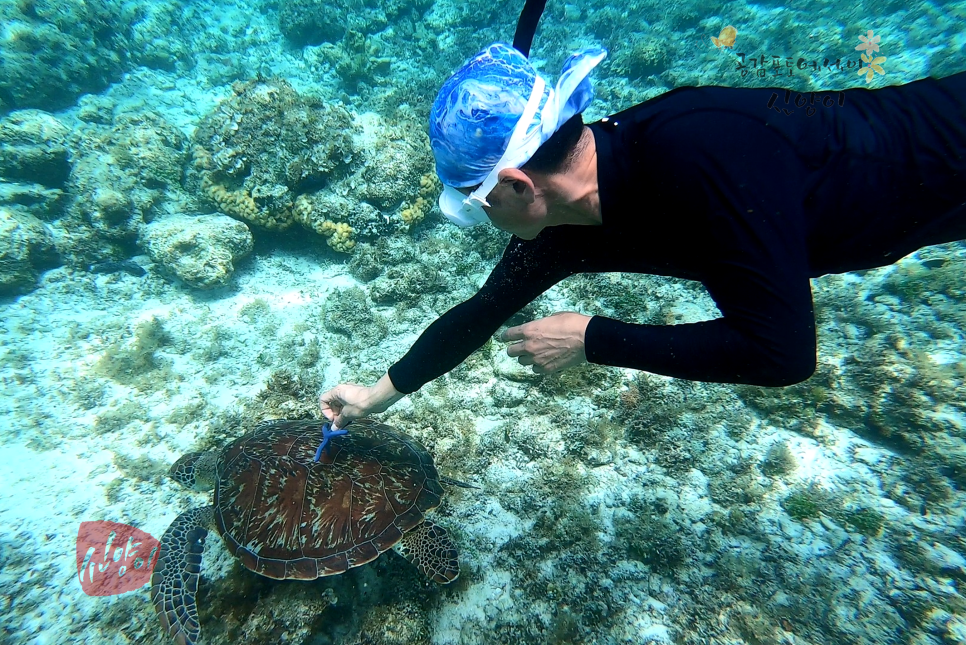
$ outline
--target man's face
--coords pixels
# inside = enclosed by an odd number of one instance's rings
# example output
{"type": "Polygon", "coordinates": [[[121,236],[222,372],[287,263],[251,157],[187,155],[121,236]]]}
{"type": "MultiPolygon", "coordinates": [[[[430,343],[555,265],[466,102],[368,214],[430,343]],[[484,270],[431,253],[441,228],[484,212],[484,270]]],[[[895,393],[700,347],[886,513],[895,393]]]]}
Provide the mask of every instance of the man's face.
{"type": "MultiPolygon", "coordinates": [[[[492,224],[499,229],[510,233],[526,240],[534,239],[542,230],[545,225],[539,209],[542,202],[526,200],[524,193],[527,187],[521,182],[501,181],[490,193],[486,198],[490,206],[483,208],[492,224]]],[[[459,191],[467,195],[471,194],[474,188],[460,188],[459,191]]]]}
{"type": "Polygon", "coordinates": [[[494,190],[489,199],[490,207],[484,209],[493,225],[499,229],[510,233],[526,240],[534,239],[543,229],[544,225],[532,217],[531,211],[535,205],[526,203],[521,200],[504,200],[497,196],[492,195],[498,191],[494,190]],[[506,204],[509,201],[513,204],[506,204]]]}

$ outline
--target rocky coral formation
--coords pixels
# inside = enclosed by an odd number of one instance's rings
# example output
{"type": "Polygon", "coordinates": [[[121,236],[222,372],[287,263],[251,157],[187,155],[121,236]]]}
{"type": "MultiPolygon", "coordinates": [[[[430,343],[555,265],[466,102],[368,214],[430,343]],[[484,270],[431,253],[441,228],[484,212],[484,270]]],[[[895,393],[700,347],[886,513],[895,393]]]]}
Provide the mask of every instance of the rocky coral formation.
{"type": "Polygon", "coordinates": [[[329,235],[333,229],[327,222],[336,223],[343,222],[350,225],[355,236],[362,239],[375,239],[393,232],[393,228],[387,217],[372,205],[364,201],[359,200],[350,195],[345,196],[333,191],[321,191],[314,193],[300,196],[296,203],[294,214],[296,218],[305,228],[313,230],[321,235],[329,235]]]}
{"type": "Polygon", "coordinates": [[[429,196],[436,187],[433,183],[432,159],[428,138],[422,128],[385,126],[380,124],[381,132],[372,146],[367,148],[367,156],[363,178],[366,184],[361,196],[381,210],[395,209],[405,200],[414,200],[418,196],[429,196]]]}
{"type": "Polygon", "coordinates": [[[12,113],[0,121],[0,203],[14,211],[31,215],[45,221],[54,220],[62,214],[67,202],[67,196],[64,189],[71,170],[70,153],[67,145],[69,129],[53,115],[37,110],[22,110],[12,113]]]}
{"type": "Polygon", "coordinates": [[[58,109],[68,106],[82,93],[101,91],[123,71],[129,53],[125,31],[119,27],[131,20],[120,3],[109,0],[92,0],[66,3],[60,0],[26,0],[0,4],[0,20],[6,33],[0,43],[0,112],[23,108],[58,109]]]}
{"type": "Polygon", "coordinates": [[[0,295],[12,295],[28,291],[35,286],[40,270],[54,266],[57,260],[51,233],[45,224],[36,218],[26,213],[18,213],[0,205],[0,295]]]}
{"type": "Polygon", "coordinates": [[[36,183],[49,187],[62,188],[67,180],[71,167],[66,143],[69,133],[68,128],[52,115],[39,110],[20,110],[9,115],[0,122],[0,176],[12,181],[36,183]]]}
{"type": "Polygon", "coordinates": [[[425,173],[419,180],[419,192],[415,200],[400,211],[400,217],[407,226],[412,227],[422,222],[434,206],[441,190],[442,186],[435,173],[425,173]]]}
{"type": "Polygon", "coordinates": [[[200,289],[209,289],[225,286],[233,275],[236,262],[248,255],[253,247],[252,235],[244,224],[232,218],[222,215],[203,215],[197,216],[178,215],[162,218],[143,227],[140,243],[153,259],[190,286],[200,289]]]}
{"type": "Polygon", "coordinates": [[[319,99],[299,95],[288,82],[278,79],[258,80],[233,85],[233,94],[199,124],[194,136],[193,169],[200,191],[226,213],[259,227],[281,231],[295,223],[292,208],[298,195],[319,190],[346,173],[354,157],[352,117],[343,107],[324,103],[319,99]]]}
{"type": "Polygon", "coordinates": [[[87,240],[82,244],[65,244],[65,253],[75,259],[72,263],[83,265],[104,257],[112,243],[128,244],[135,240],[140,226],[151,219],[170,195],[170,190],[179,188],[187,148],[185,136],[156,112],[121,113],[112,119],[110,127],[92,124],[80,129],[74,143],[76,151],[69,187],[76,197],[69,216],[60,226],[72,237],[87,240]]]}
{"type": "Polygon", "coordinates": [[[298,94],[287,82],[277,79],[260,79],[246,83],[235,83],[232,96],[202,121],[195,133],[189,184],[222,212],[261,229],[284,232],[296,224],[325,237],[330,248],[346,254],[353,251],[358,240],[369,240],[411,227],[421,221],[432,208],[439,188],[430,174],[432,160],[426,136],[417,128],[388,124],[369,113],[356,121],[343,107],[298,94]],[[398,209],[403,210],[399,218],[391,216],[398,209]]]}

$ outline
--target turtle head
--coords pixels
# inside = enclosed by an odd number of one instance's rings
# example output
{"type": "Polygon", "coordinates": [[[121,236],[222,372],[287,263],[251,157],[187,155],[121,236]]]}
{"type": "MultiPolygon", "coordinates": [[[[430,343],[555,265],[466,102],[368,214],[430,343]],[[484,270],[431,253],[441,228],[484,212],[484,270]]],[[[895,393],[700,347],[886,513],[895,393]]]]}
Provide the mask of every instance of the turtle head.
{"type": "Polygon", "coordinates": [[[203,491],[214,489],[218,452],[193,452],[186,454],[177,460],[169,470],[169,476],[183,486],[203,491]]]}

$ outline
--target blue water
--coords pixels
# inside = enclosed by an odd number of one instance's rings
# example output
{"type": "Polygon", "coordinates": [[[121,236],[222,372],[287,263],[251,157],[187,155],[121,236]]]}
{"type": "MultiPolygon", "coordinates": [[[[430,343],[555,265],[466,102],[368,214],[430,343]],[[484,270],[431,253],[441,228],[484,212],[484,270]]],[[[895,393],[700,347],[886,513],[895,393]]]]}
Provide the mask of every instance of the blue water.
{"type": "MultiPolygon", "coordinates": [[[[114,521],[158,539],[182,511],[211,503],[209,493],[182,488],[166,473],[183,453],[222,447],[266,419],[318,417],[318,394],[340,383],[374,384],[438,316],[475,293],[501,255],[508,236],[489,226],[463,230],[446,223],[435,205],[439,189],[428,144],[427,113],[440,84],[464,61],[493,40],[510,41],[522,2],[193,2],[11,0],[0,3],[0,434],[0,643],[167,643],[144,577],[136,589],[98,597],[81,580],[140,573],[135,554],[100,535],[78,540],[82,522],[114,521]]],[[[926,248],[889,267],[813,280],[820,366],[808,382],[781,389],[705,384],[589,364],[546,378],[520,367],[494,339],[458,367],[378,417],[425,446],[440,473],[476,487],[450,485],[430,518],[448,531],[459,550],[460,578],[448,585],[433,584],[394,551],[345,573],[309,581],[273,581],[242,568],[213,529],[207,539],[198,598],[202,643],[685,643],[689,644],[966,643],[966,534],[963,527],[966,477],[966,398],[963,394],[966,248],[952,244],[926,248]]],[[[573,50],[599,44],[610,56],[593,74],[597,98],[584,116],[587,122],[682,86],[786,87],[797,92],[891,85],[966,70],[966,3],[622,3],[550,2],[540,24],[530,59],[550,81],[573,50]],[[871,30],[879,39],[880,72],[859,68],[861,39],[871,30]]],[[[650,276],[608,274],[571,277],[521,311],[512,325],[566,310],[652,324],[691,322],[719,315],[701,284],[650,276]]]]}

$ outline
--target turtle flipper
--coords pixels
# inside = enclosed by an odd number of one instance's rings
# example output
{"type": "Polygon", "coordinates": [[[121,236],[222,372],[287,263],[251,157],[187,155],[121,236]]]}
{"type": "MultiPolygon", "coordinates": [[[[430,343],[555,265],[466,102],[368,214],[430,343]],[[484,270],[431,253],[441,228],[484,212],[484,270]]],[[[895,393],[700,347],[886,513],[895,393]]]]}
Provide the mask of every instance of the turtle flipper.
{"type": "Polygon", "coordinates": [[[454,543],[445,529],[429,520],[426,520],[406,533],[395,547],[396,551],[419,569],[422,573],[435,582],[445,584],[455,580],[459,574],[458,552],[454,543]]]}
{"type": "Polygon", "coordinates": [[[213,506],[191,509],[179,515],[162,536],[158,558],[151,580],[151,598],[164,630],[180,645],[194,645],[200,634],[196,603],[196,598],[205,539],[213,522],[213,506]]]}

